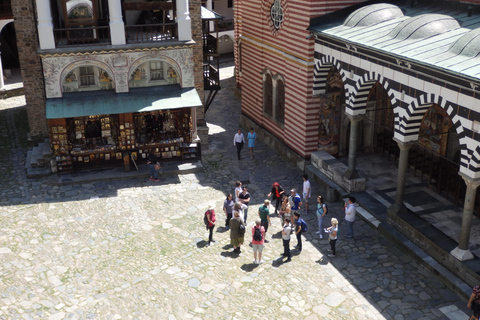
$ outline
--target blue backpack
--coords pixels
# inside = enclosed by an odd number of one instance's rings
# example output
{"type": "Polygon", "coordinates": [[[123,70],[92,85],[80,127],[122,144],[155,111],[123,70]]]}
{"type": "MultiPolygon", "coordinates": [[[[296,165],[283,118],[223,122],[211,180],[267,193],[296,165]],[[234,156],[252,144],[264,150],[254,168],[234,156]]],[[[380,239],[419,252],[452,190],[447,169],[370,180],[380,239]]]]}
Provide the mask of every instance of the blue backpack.
{"type": "Polygon", "coordinates": [[[307,232],[308,229],[307,226],[306,222],[302,219],[301,218],[297,221],[299,221],[302,229],[302,232],[307,232]]]}

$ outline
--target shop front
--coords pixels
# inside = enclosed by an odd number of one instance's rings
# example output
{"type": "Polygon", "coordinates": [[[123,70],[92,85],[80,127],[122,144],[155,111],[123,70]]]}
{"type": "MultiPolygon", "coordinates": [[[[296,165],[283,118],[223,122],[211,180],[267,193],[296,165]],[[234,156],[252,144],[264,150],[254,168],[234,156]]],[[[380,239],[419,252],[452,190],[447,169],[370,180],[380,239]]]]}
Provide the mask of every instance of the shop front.
{"type": "Polygon", "coordinates": [[[195,138],[195,108],[203,106],[195,88],[181,88],[177,84],[157,87],[132,89],[127,93],[118,94],[101,92],[77,93],[66,94],[61,99],[47,99],[47,115],[51,145],[58,173],[65,173],[84,168],[124,166],[127,170],[132,165],[145,164],[148,153],[153,153],[162,161],[171,161],[196,160],[199,156],[199,146],[195,138]]]}

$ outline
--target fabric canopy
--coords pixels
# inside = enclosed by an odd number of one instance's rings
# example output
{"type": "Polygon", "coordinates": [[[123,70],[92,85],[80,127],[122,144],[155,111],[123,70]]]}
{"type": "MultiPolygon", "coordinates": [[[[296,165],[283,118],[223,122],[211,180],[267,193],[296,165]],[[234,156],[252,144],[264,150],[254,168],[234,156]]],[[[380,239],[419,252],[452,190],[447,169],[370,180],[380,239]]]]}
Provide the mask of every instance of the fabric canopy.
{"type": "Polygon", "coordinates": [[[109,91],[99,91],[87,92],[67,93],[61,98],[51,99],[47,99],[46,106],[46,119],[52,119],[78,117],[85,116],[109,114],[118,114],[140,112],[146,112],[159,110],[197,107],[202,105],[201,100],[195,88],[181,88],[177,85],[162,86],[143,88],[133,88],[127,93],[117,93],[109,91]]]}

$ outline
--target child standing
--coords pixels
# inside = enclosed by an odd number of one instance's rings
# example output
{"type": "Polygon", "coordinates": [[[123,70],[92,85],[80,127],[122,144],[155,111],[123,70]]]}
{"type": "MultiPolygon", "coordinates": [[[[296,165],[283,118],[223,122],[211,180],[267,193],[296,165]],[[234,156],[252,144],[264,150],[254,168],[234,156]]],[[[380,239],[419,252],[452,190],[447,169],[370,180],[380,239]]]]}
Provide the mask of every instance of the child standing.
{"type": "Polygon", "coordinates": [[[336,218],[332,218],[331,220],[331,224],[332,226],[326,229],[325,228],[325,232],[329,234],[329,239],[331,250],[331,254],[327,254],[329,255],[327,256],[332,258],[335,257],[336,251],[335,247],[337,238],[338,226],[338,221],[336,218]]]}

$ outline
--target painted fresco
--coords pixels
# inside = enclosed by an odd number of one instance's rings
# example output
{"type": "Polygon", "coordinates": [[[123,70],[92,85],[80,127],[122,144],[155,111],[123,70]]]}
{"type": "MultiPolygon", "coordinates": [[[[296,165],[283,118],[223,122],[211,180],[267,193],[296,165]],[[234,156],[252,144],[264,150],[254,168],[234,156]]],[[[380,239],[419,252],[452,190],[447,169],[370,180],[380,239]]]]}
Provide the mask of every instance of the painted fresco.
{"type": "MultiPolygon", "coordinates": [[[[183,88],[194,87],[194,77],[193,54],[191,47],[172,50],[158,50],[118,53],[87,54],[52,56],[48,55],[42,56],[44,79],[45,77],[45,90],[47,98],[57,98],[62,97],[62,92],[71,92],[75,91],[75,87],[72,81],[72,71],[83,66],[94,66],[101,70],[98,74],[98,83],[100,87],[96,90],[102,90],[115,89],[116,93],[129,92],[129,86],[132,75],[141,65],[149,61],[163,61],[166,66],[166,80],[164,84],[179,83],[183,88]]],[[[161,83],[157,83],[153,85],[161,85],[161,83]]]]}
{"type": "MultiPolygon", "coordinates": [[[[322,95],[320,99],[320,106],[318,115],[319,121],[318,142],[318,146],[320,150],[330,147],[338,148],[339,134],[339,128],[340,124],[339,117],[341,106],[344,102],[343,82],[339,73],[336,68],[332,68],[328,74],[326,91],[325,95],[322,95]]],[[[332,152],[336,154],[336,151],[332,152]]]]}
{"type": "Polygon", "coordinates": [[[443,156],[446,156],[448,137],[448,133],[452,124],[450,117],[446,114],[445,110],[435,104],[428,109],[423,118],[419,131],[419,144],[420,144],[443,156]]]}

